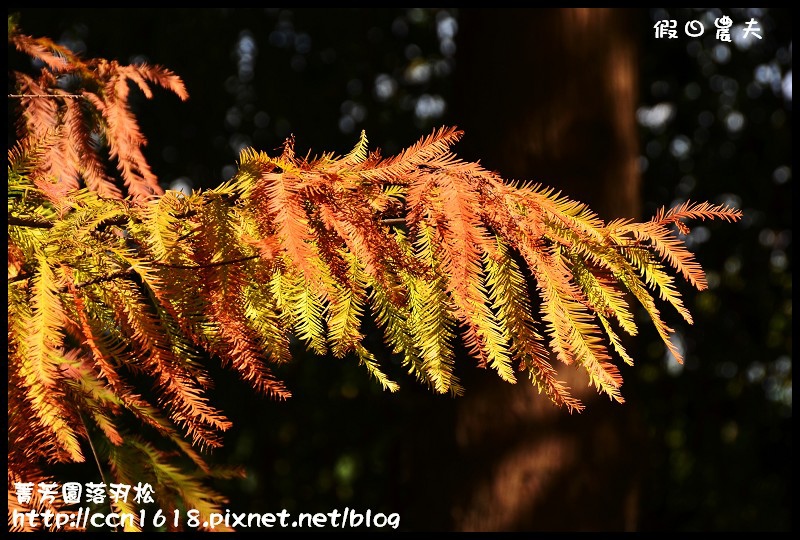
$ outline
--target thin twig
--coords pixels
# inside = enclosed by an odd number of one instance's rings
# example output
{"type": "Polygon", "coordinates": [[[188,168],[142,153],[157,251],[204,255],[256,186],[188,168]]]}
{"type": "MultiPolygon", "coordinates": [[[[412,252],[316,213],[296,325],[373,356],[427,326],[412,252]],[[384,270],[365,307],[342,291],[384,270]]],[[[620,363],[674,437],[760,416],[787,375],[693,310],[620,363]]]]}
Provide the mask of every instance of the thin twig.
{"type": "MultiPolygon", "coordinates": [[[[155,262],[151,262],[155,266],[178,269],[196,269],[216,267],[228,264],[234,264],[257,258],[259,257],[255,255],[237,259],[198,265],[186,265],[155,262]]],[[[131,273],[136,272],[132,266],[128,268],[116,271],[104,276],[97,277],[87,281],[75,284],[75,288],[78,289],[99,283],[110,281],[117,279],[131,273]]]]}
{"type": "MultiPolygon", "coordinates": [[[[177,269],[196,269],[209,268],[231,264],[235,264],[258,258],[258,254],[233,260],[220,261],[213,263],[194,265],[186,265],[155,262],[151,262],[155,266],[177,269]]],[[[114,280],[135,272],[133,266],[120,270],[82,282],[76,283],[74,288],[78,289],[87,287],[96,284],[114,280]]],[[[12,283],[30,278],[31,274],[21,274],[8,279],[8,283],[12,283]]]]}
{"type": "Polygon", "coordinates": [[[84,95],[74,94],[8,94],[8,98],[71,98],[75,99],[80,98],[84,98],[84,95]]]}
{"type": "Polygon", "coordinates": [[[213,263],[194,265],[187,265],[153,262],[152,264],[156,266],[177,269],[194,269],[209,268],[231,264],[235,264],[258,258],[258,255],[251,255],[253,256],[242,257],[242,258],[224,261],[220,261],[213,263]]]}
{"type": "Polygon", "coordinates": [[[383,219],[382,218],[381,223],[389,225],[398,224],[405,224],[406,222],[405,218],[386,218],[388,219],[383,219]]]}
{"type": "Polygon", "coordinates": [[[74,288],[78,289],[86,287],[95,284],[113,280],[124,276],[133,272],[135,270],[131,267],[125,269],[119,270],[110,274],[91,279],[84,282],[76,283],[74,288]]]}
{"type": "Polygon", "coordinates": [[[9,216],[8,221],[9,225],[26,227],[33,228],[51,228],[55,225],[50,222],[38,220],[33,218],[22,218],[13,216],[9,216]]]}
{"type": "MultiPolygon", "coordinates": [[[[109,486],[109,485],[106,479],[93,443],[89,431],[83,412],[79,410],[79,415],[80,419],[85,431],[87,440],[92,453],[99,472],[101,481],[105,486],[109,486]]],[[[109,500],[109,507],[111,511],[113,511],[113,507],[109,500]]],[[[115,533],[117,531],[117,527],[115,525],[114,529],[115,533]]]]}

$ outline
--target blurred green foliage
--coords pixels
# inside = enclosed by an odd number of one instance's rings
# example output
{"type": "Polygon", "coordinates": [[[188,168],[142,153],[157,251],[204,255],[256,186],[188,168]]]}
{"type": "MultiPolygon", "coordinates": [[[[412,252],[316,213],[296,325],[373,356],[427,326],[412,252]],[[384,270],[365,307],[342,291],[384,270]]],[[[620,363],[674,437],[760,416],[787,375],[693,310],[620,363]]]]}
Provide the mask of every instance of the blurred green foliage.
{"type": "Polygon", "coordinates": [[[655,346],[634,371],[638,381],[628,383],[630,402],[641,408],[650,431],[650,476],[644,483],[642,527],[653,529],[706,530],[790,530],[790,506],[792,386],[792,93],[792,52],[791,15],[787,11],[756,8],[727,10],[705,9],[651,9],[642,20],[640,108],[637,114],[641,128],[644,214],[651,213],[658,205],[691,199],[733,203],[744,211],[744,220],[732,227],[695,227],[688,240],[708,274],[709,290],[698,293],[684,289],[694,298],[687,303],[695,317],[695,325],[678,327],[687,358],[684,367],[670,363],[655,346]],[[656,40],[653,25],[664,18],[678,20],[678,39],[656,40]],[[718,41],[714,21],[726,15],[732,19],[731,42],[718,41]],[[700,20],[706,29],[702,37],[690,38],[683,33],[685,23],[700,20]],[[761,38],[742,38],[744,25],[753,18],[759,23],[761,38]]]}

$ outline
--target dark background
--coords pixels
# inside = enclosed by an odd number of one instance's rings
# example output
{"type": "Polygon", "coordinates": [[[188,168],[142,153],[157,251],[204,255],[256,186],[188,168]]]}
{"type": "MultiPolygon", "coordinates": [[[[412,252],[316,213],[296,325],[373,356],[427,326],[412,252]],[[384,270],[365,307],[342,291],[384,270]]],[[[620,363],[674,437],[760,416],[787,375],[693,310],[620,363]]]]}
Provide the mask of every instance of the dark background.
{"type": "MultiPolygon", "coordinates": [[[[745,212],[740,224],[698,223],[687,241],[708,274],[709,290],[699,293],[681,286],[696,322],[692,327],[668,316],[687,358],[683,366],[669,360],[654,330],[644,324],[633,349],[637,366],[623,369],[625,405],[591,402],[579,422],[636,423],[636,438],[616,444],[615,456],[630,463],[636,486],[628,495],[636,510],[623,526],[581,517],[589,510],[559,503],[563,494],[581,489],[566,475],[543,501],[530,501],[531,512],[547,509],[548,521],[516,520],[507,529],[626,529],[682,531],[791,530],[792,305],[791,10],[762,9],[653,9],[614,13],[627,21],[623,28],[637,44],[637,119],[639,217],[646,220],[657,208],[690,200],[733,204],[745,212]],[[716,40],[712,21],[726,14],[733,19],[732,44],[716,40]],[[678,39],[655,39],[653,25],[660,19],[678,20],[678,39]],[[742,24],[756,18],[763,39],[740,40],[742,24]],[[699,38],[686,37],[682,26],[693,18],[705,22],[706,32],[699,38]]],[[[239,150],[246,145],[274,154],[288,135],[296,135],[298,153],[348,152],[364,128],[372,145],[391,155],[441,125],[465,126],[466,136],[455,152],[505,173],[501,162],[476,142],[509,130],[507,117],[470,138],[469,125],[477,110],[491,110],[493,103],[471,98],[492,87],[560,85],[572,76],[566,69],[556,81],[513,68],[515,55],[554,58],[546,28],[532,36],[524,29],[554,10],[493,11],[491,31],[513,35],[534,46],[497,52],[508,56],[494,65],[479,64],[476,13],[455,9],[161,9],[9,8],[26,34],[50,37],[88,57],[103,57],[129,63],[143,60],[170,68],[184,80],[191,98],[185,103],[162,90],[151,101],[134,91],[133,106],[149,143],[144,152],[165,187],[211,188],[232,174],[239,150]],[[465,67],[488,75],[467,86],[459,77],[465,67]]],[[[401,529],[446,530],[466,528],[453,510],[462,491],[487,489],[463,479],[479,470],[494,471],[493,462],[459,461],[464,449],[454,431],[460,405],[453,398],[434,395],[398,370],[391,374],[402,384],[399,394],[384,394],[354,362],[302,355],[279,373],[295,396],[284,404],[258,399],[232,376],[221,371],[214,398],[236,424],[212,460],[246,466],[247,479],[217,483],[234,511],[326,512],[346,506],[401,515],[401,529]]],[[[591,177],[570,188],[566,194],[592,202],[591,177]]],[[[495,374],[461,367],[468,388],[495,374]]],[[[534,169],[514,174],[548,183],[558,176],[534,169]]],[[[9,68],[30,70],[31,64],[10,51],[9,68]]],[[[520,111],[555,104],[535,101],[520,103],[520,111]]],[[[589,474],[605,467],[600,461],[590,463],[589,474]]],[[[614,474],[626,483],[624,465],[614,474]]],[[[545,400],[530,388],[530,401],[545,400]]],[[[604,144],[602,135],[592,134],[596,145],[604,144]]],[[[586,86],[587,99],[598,89],[586,86]]]]}

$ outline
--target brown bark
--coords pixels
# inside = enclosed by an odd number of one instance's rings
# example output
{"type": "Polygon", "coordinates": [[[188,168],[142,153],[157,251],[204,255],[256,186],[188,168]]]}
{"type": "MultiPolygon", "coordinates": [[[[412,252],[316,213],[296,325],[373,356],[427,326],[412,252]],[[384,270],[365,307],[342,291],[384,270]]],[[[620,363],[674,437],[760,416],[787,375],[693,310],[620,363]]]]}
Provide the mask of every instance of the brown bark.
{"type": "MultiPolygon", "coordinates": [[[[467,134],[457,150],[467,159],[480,159],[483,165],[513,179],[532,179],[561,190],[564,194],[587,203],[605,219],[639,216],[639,178],[636,164],[638,146],[634,112],[637,94],[637,64],[635,12],[604,8],[461,10],[455,86],[458,94],[453,119],[467,134]]],[[[451,482],[455,503],[450,517],[453,529],[463,531],[500,530],[628,530],[635,529],[640,431],[635,415],[635,404],[616,404],[598,396],[583,374],[568,366],[562,376],[587,405],[587,412],[572,415],[555,407],[529,384],[508,385],[488,373],[468,375],[466,396],[455,401],[455,432],[451,441],[429,442],[428,452],[447,455],[437,463],[440,476],[451,482]]]]}
{"type": "Polygon", "coordinates": [[[601,215],[609,217],[639,217],[638,141],[635,118],[638,78],[635,11],[605,8],[565,8],[560,9],[502,9],[461,11],[457,60],[455,118],[467,134],[459,150],[480,155],[485,166],[499,170],[507,177],[534,179],[561,189],[566,193],[593,206],[601,215]]]}

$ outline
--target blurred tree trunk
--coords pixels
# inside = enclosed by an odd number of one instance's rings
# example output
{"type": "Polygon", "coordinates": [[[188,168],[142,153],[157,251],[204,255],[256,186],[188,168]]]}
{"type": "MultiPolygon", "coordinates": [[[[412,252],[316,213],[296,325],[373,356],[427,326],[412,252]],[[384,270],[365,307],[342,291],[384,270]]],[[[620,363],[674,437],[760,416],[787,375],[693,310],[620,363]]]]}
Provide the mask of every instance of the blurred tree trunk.
{"type": "MultiPolygon", "coordinates": [[[[604,8],[522,9],[460,10],[453,122],[466,131],[456,150],[466,159],[480,159],[482,164],[510,179],[532,179],[556,188],[572,198],[588,203],[603,219],[639,216],[638,138],[634,115],[638,90],[636,12],[604,8]]],[[[588,406],[586,412],[571,415],[555,407],[524,380],[512,387],[490,373],[469,373],[465,379],[466,396],[454,401],[455,431],[452,440],[428,439],[425,454],[442,456],[427,472],[447,481],[452,492],[434,494],[456,501],[449,517],[452,529],[464,531],[499,530],[632,530],[637,522],[637,479],[643,454],[634,403],[617,404],[597,395],[583,374],[568,366],[561,376],[588,406]]]]}
{"type": "Polygon", "coordinates": [[[638,135],[634,118],[638,88],[636,11],[602,8],[564,8],[560,9],[502,9],[460,10],[455,88],[454,118],[467,133],[459,151],[480,156],[485,166],[502,172],[505,177],[535,179],[563,190],[565,194],[588,203],[604,217],[639,217],[638,135]]]}

